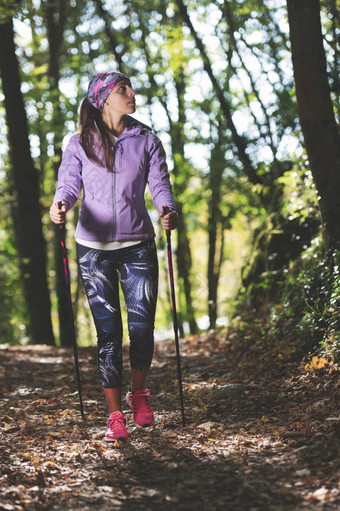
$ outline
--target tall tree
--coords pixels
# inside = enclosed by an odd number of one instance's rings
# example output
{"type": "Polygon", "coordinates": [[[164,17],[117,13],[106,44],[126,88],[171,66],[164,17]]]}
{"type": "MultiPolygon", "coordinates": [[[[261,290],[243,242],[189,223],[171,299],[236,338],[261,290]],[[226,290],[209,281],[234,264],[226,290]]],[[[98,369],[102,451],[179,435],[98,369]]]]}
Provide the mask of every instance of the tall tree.
{"type": "MultiPolygon", "coordinates": [[[[67,0],[47,0],[44,6],[44,17],[46,21],[49,59],[48,66],[49,89],[51,102],[53,110],[53,118],[51,128],[53,131],[53,150],[54,154],[53,163],[54,173],[56,180],[62,155],[62,142],[64,134],[64,129],[65,119],[61,106],[59,84],[61,74],[60,67],[60,60],[61,50],[66,19],[67,5],[67,0]]],[[[56,276],[56,287],[58,302],[59,330],[60,344],[63,346],[72,346],[72,328],[69,323],[73,320],[70,314],[68,299],[68,294],[65,285],[63,264],[60,249],[60,236],[59,229],[55,229],[56,234],[54,238],[54,248],[56,276]]]]}
{"type": "Polygon", "coordinates": [[[221,208],[223,189],[223,176],[226,164],[224,155],[225,151],[225,139],[223,122],[218,122],[216,127],[217,135],[217,140],[211,151],[208,180],[209,186],[210,199],[208,202],[208,262],[207,266],[208,288],[208,303],[209,329],[215,329],[218,315],[218,287],[223,259],[224,253],[224,239],[226,222],[223,216],[221,208]]]}
{"type": "Polygon", "coordinates": [[[318,191],[320,212],[322,218],[327,246],[331,249],[340,246],[340,200],[340,141],[339,132],[333,110],[327,73],[326,58],[323,43],[320,18],[320,0],[287,0],[288,14],[290,30],[291,48],[299,115],[312,174],[318,191]]]}
{"type": "Polygon", "coordinates": [[[191,168],[185,157],[185,143],[186,139],[184,131],[184,126],[186,121],[185,106],[185,102],[184,98],[186,89],[186,79],[183,67],[181,65],[174,80],[177,95],[178,109],[178,118],[177,122],[171,121],[171,117],[167,108],[171,137],[171,144],[174,162],[174,177],[175,175],[174,189],[179,217],[177,251],[177,262],[178,274],[183,283],[186,307],[186,318],[189,324],[190,332],[193,335],[197,333],[198,329],[195,317],[195,313],[192,301],[192,293],[190,275],[192,272],[192,260],[190,244],[187,228],[183,212],[183,201],[182,197],[186,188],[186,180],[184,176],[188,179],[191,173],[186,170],[191,168]]]}
{"type": "Polygon", "coordinates": [[[11,174],[15,195],[15,201],[13,205],[14,224],[16,236],[16,241],[20,262],[22,280],[29,316],[29,335],[34,343],[55,344],[50,315],[51,310],[49,293],[46,276],[46,248],[42,232],[41,211],[39,200],[39,184],[38,173],[34,165],[30,150],[29,137],[25,107],[21,91],[21,83],[18,62],[15,49],[13,21],[10,19],[0,25],[0,68],[3,92],[5,97],[6,120],[8,129],[8,138],[11,156],[11,174]]]}

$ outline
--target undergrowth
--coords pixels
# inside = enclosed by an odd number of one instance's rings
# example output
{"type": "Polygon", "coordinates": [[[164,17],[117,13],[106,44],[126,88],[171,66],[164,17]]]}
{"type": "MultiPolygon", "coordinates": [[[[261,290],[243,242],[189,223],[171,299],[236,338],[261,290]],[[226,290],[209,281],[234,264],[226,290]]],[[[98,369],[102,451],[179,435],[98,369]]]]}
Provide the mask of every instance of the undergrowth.
{"type": "Polygon", "coordinates": [[[256,342],[265,344],[269,343],[287,341],[287,345],[294,345],[294,350],[300,357],[311,356],[325,357],[336,364],[340,359],[340,250],[327,255],[322,239],[318,236],[312,240],[310,246],[303,251],[297,259],[293,261],[279,272],[266,272],[252,289],[253,296],[254,290],[271,297],[270,300],[264,300],[261,305],[254,308],[250,307],[251,298],[246,293],[240,301],[234,321],[242,331],[252,330],[256,342]]]}

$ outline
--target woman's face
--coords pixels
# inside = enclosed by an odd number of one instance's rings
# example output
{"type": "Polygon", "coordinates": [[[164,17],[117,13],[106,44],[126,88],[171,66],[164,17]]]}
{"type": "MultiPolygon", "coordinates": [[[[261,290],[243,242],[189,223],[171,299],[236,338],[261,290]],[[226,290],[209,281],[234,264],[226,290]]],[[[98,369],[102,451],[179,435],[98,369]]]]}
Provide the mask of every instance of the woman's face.
{"type": "Polygon", "coordinates": [[[136,108],[135,97],[136,92],[132,89],[129,80],[123,79],[118,82],[112,91],[107,98],[104,105],[103,112],[103,116],[114,114],[118,114],[122,115],[132,113],[134,113],[136,108]]]}

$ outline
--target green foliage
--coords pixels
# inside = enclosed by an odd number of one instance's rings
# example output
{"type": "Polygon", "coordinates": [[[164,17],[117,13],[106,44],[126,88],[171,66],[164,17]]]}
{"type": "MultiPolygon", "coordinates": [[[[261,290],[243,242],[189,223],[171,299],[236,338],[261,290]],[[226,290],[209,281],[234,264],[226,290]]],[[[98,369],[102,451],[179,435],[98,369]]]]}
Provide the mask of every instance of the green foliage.
{"type": "Polygon", "coordinates": [[[0,310],[0,344],[15,344],[26,341],[26,329],[25,324],[27,319],[26,306],[23,295],[23,291],[20,283],[19,262],[16,249],[14,245],[13,228],[13,224],[10,213],[11,198],[7,186],[2,186],[0,181],[0,209],[2,213],[0,221],[0,301],[1,305],[0,310]]]}
{"type": "Polygon", "coordinates": [[[0,24],[3,24],[9,22],[14,16],[18,15],[18,12],[23,1],[19,0],[1,0],[0,3],[0,24]]]}
{"type": "Polygon", "coordinates": [[[258,193],[270,200],[271,214],[268,209],[264,211],[262,217],[258,217],[258,223],[253,236],[253,248],[242,274],[245,297],[253,307],[260,308],[266,303],[274,302],[281,297],[281,282],[285,281],[285,270],[299,258],[301,253],[309,247],[320,226],[320,220],[317,205],[316,191],[312,181],[310,172],[306,170],[303,158],[296,161],[294,166],[275,181],[275,188],[264,185],[256,187],[258,193]]]}
{"type": "Polygon", "coordinates": [[[267,343],[282,345],[283,339],[287,340],[287,355],[297,356],[301,360],[304,356],[318,355],[334,362],[340,362],[340,250],[330,254],[326,253],[320,233],[313,240],[308,248],[304,251],[281,272],[268,272],[262,275],[260,280],[257,284],[257,291],[261,291],[269,296],[259,308],[254,309],[249,306],[249,301],[246,293],[238,298],[231,326],[237,324],[240,331],[246,335],[249,330],[256,331],[258,336],[258,344],[264,347],[267,343]],[[276,291],[274,298],[272,293],[273,285],[276,291]]]}
{"type": "Polygon", "coordinates": [[[271,317],[277,323],[277,327],[272,331],[274,335],[282,334],[285,323],[290,325],[291,333],[296,332],[302,343],[307,349],[314,353],[316,351],[322,355],[326,355],[334,360],[338,361],[340,356],[340,275],[339,267],[340,261],[340,251],[326,255],[322,240],[318,237],[313,240],[309,248],[302,253],[300,258],[284,271],[284,279],[281,285],[282,302],[275,307],[275,314],[271,317]]]}
{"type": "Polygon", "coordinates": [[[283,176],[278,179],[278,183],[283,185],[284,189],[283,190],[284,199],[282,207],[282,214],[286,216],[289,220],[297,219],[301,225],[309,218],[318,214],[317,194],[311,173],[307,168],[302,158],[296,162],[293,169],[285,172],[283,176]]]}

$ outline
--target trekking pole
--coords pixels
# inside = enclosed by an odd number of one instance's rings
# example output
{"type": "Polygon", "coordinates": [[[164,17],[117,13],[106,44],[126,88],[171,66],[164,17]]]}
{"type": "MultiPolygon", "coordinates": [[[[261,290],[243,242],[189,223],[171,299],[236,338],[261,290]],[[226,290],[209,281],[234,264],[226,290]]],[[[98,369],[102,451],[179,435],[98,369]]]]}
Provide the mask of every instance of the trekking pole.
{"type": "MultiPolygon", "coordinates": [[[[182,425],[185,426],[184,404],[182,384],[182,377],[179,345],[178,330],[177,316],[176,305],[175,293],[174,278],[172,260],[171,237],[171,231],[166,229],[167,245],[167,250],[168,264],[172,306],[173,326],[175,338],[176,353],[177,363],[178,379],[179,391],[181,407],[182,421],[182,425]]],[[[163,210],[164,214],[171,212],[167,206],[163,206],[163,210]]]]}
{"type": "MultiPolygon", "coordinates": [[[[71,295],[70,279],[70,275],[68,263],[67,252],[65,240],[65,229],[64,224],[60,224],[59,227],[61,244],[64,272],[65,282],[67,290],[68,296],[69,310],[71,326],[71,332],[75,366],[76,372],[76,376],[80,406],[81,415],[84,420],[84,408],[83,404],[81,386],[79,366],[77,345],[75,332],[73,311],[71,295]]],[[[57,202],[58,209],[62,209],[62,201],[57,202]]]]}

